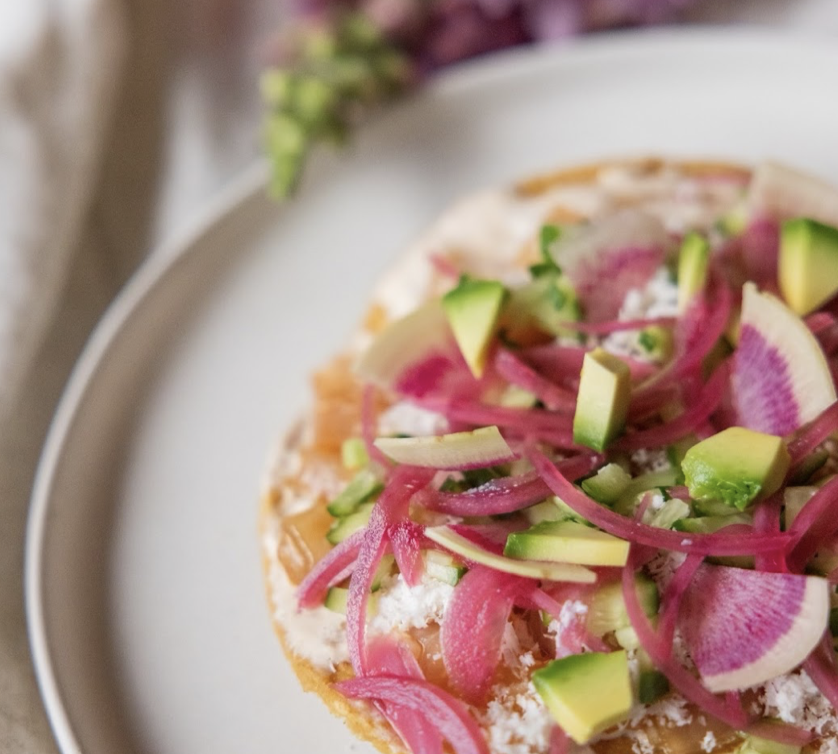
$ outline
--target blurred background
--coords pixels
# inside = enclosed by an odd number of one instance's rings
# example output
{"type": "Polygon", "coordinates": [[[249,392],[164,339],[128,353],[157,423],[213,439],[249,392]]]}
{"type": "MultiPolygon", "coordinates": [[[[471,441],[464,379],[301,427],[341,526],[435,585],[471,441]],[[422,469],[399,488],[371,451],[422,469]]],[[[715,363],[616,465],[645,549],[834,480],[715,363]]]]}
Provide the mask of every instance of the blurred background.
{"type": "MultiPolygon", "coordinates": [[[[327,0],[224,0],[8,0],[0,9],[0,752],[55,752],[31,670],[23,609],[22,565],[27,504],[38,456],[51,417],[70,370],[97,320],[139,264],[189,223],[207,201],[264,152],[265,108],[259,86],[260,74],[269,66],[293,67],[296,53],[288,33],[302,17],[321,31],[327,0]]],[[[575,35],[647,24],[750,24],[830,37],[838,44],[838,2],[826,0],[439,0],[440,13],[432,18],[419,14],[420,0],[367,0],[358,7],[401,47],[414,86],[448,64],[495,47],[536,40],[545,44],[562,44],[575,35]]],[[[825,83],[836,78],[825,71],[825,83]]]]}

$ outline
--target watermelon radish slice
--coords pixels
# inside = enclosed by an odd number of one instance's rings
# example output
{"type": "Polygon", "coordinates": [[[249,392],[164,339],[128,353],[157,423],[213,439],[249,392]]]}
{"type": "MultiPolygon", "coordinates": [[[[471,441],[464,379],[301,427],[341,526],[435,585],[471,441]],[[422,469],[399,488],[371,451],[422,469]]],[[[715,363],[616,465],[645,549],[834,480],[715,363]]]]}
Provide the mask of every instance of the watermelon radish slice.
{"type": "Polygon", "coordinates": [[[680,615],[680,626],[693,660],[707,688],[714,692],[720,692],[748,688],[790,671],[806,659],[819,642],[827,627],[829,611],[829,585],[826,579],[795,574],[763,572],[730,567],[702,565],[697,571],[684,598],[680,615]]]}
{"type": "Polygon", "coordinates": [[[788,434],[816,417],[836,400],[836,392],[827,361],[818,342],[804,322],[776,297],[758,291],[755,285],[748,283],[744,285],[739,346],[736,353],[732,381],[734,399],[740,424],[750,429],[780,436],[788,434]]]}
{"type": "Polygon", "coordinates": [[[663,262],[666,248],[671,244],[668,234],[659,220],[637,210],[625,210],[574,230],[569,230],[556,245],[554,255],[557,262],[567,273],[573,283],[584,309],[586,323],[597,323],[616,319],[622,302],[630,289],[643,287],[655,273],[663,262]],[[603,281],[607,281],[609,296],[602,295],[603,281]]]}
{"type": "Polygon", "coordinates": [[[795,217],[806,216],[834,226],[838,223],[838,190],[833,186],[815,177],[774,162],[764,162],[755,169],[748,193],[748,200],[752,213],[758,216],[767,216],[780,220],[795,217]]]}

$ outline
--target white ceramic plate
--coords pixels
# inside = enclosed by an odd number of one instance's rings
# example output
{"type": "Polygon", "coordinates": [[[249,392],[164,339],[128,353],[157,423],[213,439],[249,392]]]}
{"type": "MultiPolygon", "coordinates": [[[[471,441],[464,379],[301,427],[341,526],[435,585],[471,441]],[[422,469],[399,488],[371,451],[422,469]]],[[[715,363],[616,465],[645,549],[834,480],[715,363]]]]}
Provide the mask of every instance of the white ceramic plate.
{"type": "Polygon", "coordinates": [[[263,596],[256,527],[259,482],[268,447],[306,403],[306,376],[347,338],[377,274],[412,237],[458,194],[556,166],[599,158],[654,153],[756,160],[771,155],[834,178],[838,175],[838,100],[829,94],[838,53],[823,43],[753,32],[706,31],[606,37],[567,48],[510,55],[458,70],[367,128],[349,155],[320,160],[299,199],[280,209],[263,197],[263,168],[253,169],[186,237],[151,258],[106,315],[73,375],[46,446],[34,495],[28,543],[27,594],[33,651],[43,694],[61,751],[100,754],[119,752],[197,753],[366,752],[316,700],[298,690],[271,630],[263,596]]]}

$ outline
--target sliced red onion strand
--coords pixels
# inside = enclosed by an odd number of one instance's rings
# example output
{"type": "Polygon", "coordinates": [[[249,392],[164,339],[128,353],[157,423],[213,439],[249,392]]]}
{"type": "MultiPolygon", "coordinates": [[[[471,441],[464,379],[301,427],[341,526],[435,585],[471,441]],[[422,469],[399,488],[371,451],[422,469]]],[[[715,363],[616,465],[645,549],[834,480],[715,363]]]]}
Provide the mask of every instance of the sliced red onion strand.
{"type": "Polygon", "coordinates": [[[835,662],[831,636],[827,630],[822,641],[803,664],[803,668],[817,687],[829,701],[835,710],[838,710],[838,669],[835,662]]]}
{"type": "Polygon", "coordinates": [[[692,405],[682,414],[674,419],[659,426],[626,434],[614,442],[614,447],[623,450],[634,450],[665,446],[673,443],[691,433],[701,426],[716,409],[721,402],[729,383],[731,366],[730,362],[726,361],[717,368],[692,405]]]}
{"type": "Polygon", "coordinates": [[[815,738],[811,732],[797,726],[771,719],[772,720],[757,720],[749,724],[744,732],[758,737],[793,746],[804,747],[815,738]]]}
{"type": "Polygon", "coordinates": [[[610,534],[634,542],[662,549],[706,555],[737,555],[771,551],[782,548],[788,544],[789,538],[787,534],[762,535],[754,534],[733,534],[721,532],[711,534],[685,533],[654,527],[629,519],[594,501],[569,482],[546,456],[534,448],[529,448],[526,455],[553,492],[577,513],[610,534]]]}
{"type": "Polygon", "coordinates": [[[385,675],[375,677],[355,678],[335,684],[335,688],[346,697],[353,698],[373,699],[415,711],[433,723],[456,754],[490,754],[488,746],[478,725],[461,702],[440,688],[426,681],[385,675]]]}
{"type": "Polygon", "coordinates": [[[834,516],[835,507],[838,502],[838,476],[831,479],[808,500],[788,530],[791,540],[788,550],[787,563],[792,572],[800,572],[819,547],[838,532],[838,517],[834,516]]]}
{"type": "MultiPolygon", "coordinates": [[[[782,490],[766,499],[757,503],[754,514],[754,532],[767,534],[781,532],[782,490]]],[[[783,553],[778,552],[755,555],[755,566],[757,570],[775,572],[789,572],[783,553]]]]}
{"type": "Polygon", "coordinates": [[[549,746],[549,754],[569,754],[570,748],[570,741],[566,733],[556,724],[551,730],[549,746]]]}
{"type": "Polygon", "coordinates": [[[670,655],[671,653],[679,612],[683,596],[692,580],[696,571],[703,561],[703,557],[695,554],[690,554],[678,568],[668,585],[663,596],[658,633],[661,638],[663,646],[670,655]]]}
{"type": "MultiPolygon", "coordinates": [[[[403,706],[378,702],[377,705],[407,746],[410,752],[426,754],[443,754],[443,738],[433,725],[419,713],[403,706]]],[[[387,675],[424,680],[424,676],[416,659],[405,646],[389,636],[376,636],[370,642],[367,648],[367,653],[370,675],[387,675]]]]}
{"type": "Polygon", "coordinates": [[[424,563],[421,553],[425,540],[423,533],[423,527],[410,521],[406,521],[393,526],[389,536],[393,553],[400,572],[407,585],[412,587],[416,586],[421,582],[424,571],[424,563]]]}
{"type": "Polygon", "coordinates": [[[574,413],[576,405],[576,394],[559,386],[543,376],[508,350],[502,348],[497,350],[493,363],[495,369],[498,375],[510,383],[534,394],[548,409],[574,413]]]}
{"type": "Polygon", "coordinates": [[[636,548],[632,546],[627,564],[623,571],[622,578],[623,596],[629,618],[641,645],[661,672],[665,674],[672,685],[683,696],[708,714],[726,723],[735,729],[741,730],[747,725],[748,719],[741,707],[737,710],[731,710],[724,700],[718,698],[710,692],[672,656],[664,641],[653,629],[641,606],[636,592],[634,575],[637,565],[634,554],[636,548]]]}
{"type": "Polygon", "coordinates": [[[793,468],[798,465],[816,448],[838,430],[838,402],[835,402],[823,411],[819,416],[806,426],[788,446],[788,450],[792,460],[793,468]]]}
{"type": "MultiPolygon", "coordinates": [[[[492,480],[476,488],[460,493],[449,493],[427,490],[422,493],[420,500],[427,508],[440,512],[464,517],[498,515],[514,512],[543,500],[551,495],[550,489],[535,471],[520,476],[504,477],[492,480]]],[[[575,480],[593,471],[604,463],[603,455],[585,454],[561,461],[559,467],[567,478],[575,480]]]]}
{"type": "Polygon", "coordinates": [[[297,592],[298,607],[302,609],[314,608],[322,604],[330,587],[341,581],[348,575],[347,571],[352,568],[360,550],[365,534],[363,530],[355,533],[336,546],[319,561],[315,565],[299,586],[297,592]]]}
{"type": "MultiPolygon", "coordinates": [[[[391,533],[407,520],[410,501],[414,494],[429,483],[435,474],[434,470],[399,465],[391,473],[384,491],[373,509],[357,558],[356,564],[350,581],[346,612],[346,637],[351,663],[357,675],[366,675],[367,665],[365,650],[366,614],[371,585],[383,556],[388,550],[391,533]]],[[[401,555],[407,559],[406,549],[401,555]]]]}
{"type": "Polygon", "coordinates": [[[481,704],[490,690],[501,656],[503,637],[516,594],[528,582],[524,579],[481,566],[474,566],[460,580],[446,609],[441,629],[441,641],[443,660],[452,685],[460,697],[473,704],[481,704]]]}

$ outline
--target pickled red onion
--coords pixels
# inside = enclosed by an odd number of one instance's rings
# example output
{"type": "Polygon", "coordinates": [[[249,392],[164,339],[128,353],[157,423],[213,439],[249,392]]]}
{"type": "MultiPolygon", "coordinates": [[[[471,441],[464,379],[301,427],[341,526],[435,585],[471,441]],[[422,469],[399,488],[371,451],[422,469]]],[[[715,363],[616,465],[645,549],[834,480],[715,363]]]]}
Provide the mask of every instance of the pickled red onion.
{"type": "Polygon", "coordinates": [[[433,721],[434,726],[450,745],[455,754],[490,754],[488,746],[478,725],[461,702],[440,688],[426,681],[386,675],[356,678],[337,683],[333,686],[343,695],[350,698],[370,699],[392,704],[416,712],[429,721],[433,721]]]}
{"type": "Polygon", "coordinates": [[[665,639],[654,631],[640,604],[636,591],[634,573],[637,567],[636,554],[636,547],[632,546],[627,566],[623,570],[622,578],[623,596],[628,616],[641,645],[660,671],[666,675],[671,684],[683,696],[708,714],[737,729],[742,729],[749,723],[744,709],[731,709],[730,705],[707,690],[671,653],[671,646],[667,647],[665,639]]]}
{"type": "Polygon", "coordinates": [[[508,350],[501,348],[497,352],[493,361],[493,365],[498,375],[509,382],[534,394],[548,409],[574,413],[576,406],[576,394],[559,386],[543,376],[508,350]]]}
{"type": "Polygon", "coordinates": [[[567,480],[550,460],[536,448],[529,448],[526,454],[541,476],[556,495],[577,513],[608,533],[636,543],[674,551],[707,555],[734,555],[762,553],[783,548],[789,541],[789,534],[735,534],[715,533],[711,534],[685,533],[650,526],[623,516],[591,499],[567,480]]]}
{"type": "Polygon", "coordinates": [[[329,588],[344,578],[348,568],[354,565],[366,533],[362,530],[355,533],[336,546],[319,561],[315,565],[299,585],[297,592],[298,607],[302,609],[317,607],[323,603],[329,588]]]}
{"type": "Polygon", "coordinates": [[[472,567],[460,580],[446,609],[441,628],[441,640],[443,660],[453,687],[462,698],[475,705],[483,702],[489,691],[501,657],[502,641],[516,593],[527,583],[525,579],[478,565],[472,567]]]}

